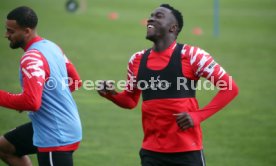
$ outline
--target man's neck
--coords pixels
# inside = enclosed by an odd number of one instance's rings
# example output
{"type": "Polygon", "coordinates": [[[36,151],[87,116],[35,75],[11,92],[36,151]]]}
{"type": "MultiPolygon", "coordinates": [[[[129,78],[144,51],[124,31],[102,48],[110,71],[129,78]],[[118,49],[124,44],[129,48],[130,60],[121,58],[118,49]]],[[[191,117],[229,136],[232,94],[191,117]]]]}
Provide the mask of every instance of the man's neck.
{"type": "Polygon", "coordinates": [[[154,43],[153,47],[152,47],[154,51],[159,52],[166,50],[175,40],[176,39],[168,39],[166,40],[161,40],[154,42],[154,43]]]}
{"type": "Polygon", "coordinates": [[[24,50],[25,50],[27,46],[30,42],[31,41],[38,36],[35,32],[34,34],[31,35],[25,40],[24,45],[23,44],[21,48],[24,50]]]}

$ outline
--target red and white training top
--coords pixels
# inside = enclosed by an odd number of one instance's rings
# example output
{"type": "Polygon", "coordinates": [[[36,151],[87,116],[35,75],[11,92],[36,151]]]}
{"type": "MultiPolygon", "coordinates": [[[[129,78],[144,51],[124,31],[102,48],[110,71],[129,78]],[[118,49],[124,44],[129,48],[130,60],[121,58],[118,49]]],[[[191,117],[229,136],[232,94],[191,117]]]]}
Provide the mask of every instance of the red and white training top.
{"type": "MultiPolygon", "coordinates": [[[[142,148],[153,151],[170,153],[177,152],[181,152],[199,150],[203,149],[200,123],[227,105],[238,93],[238,87],[232,79],[219,64],[214,61],[210,54],[199,48],[185,44],[183,47],[181,55],[182,72],[185,77],[192,80],[197,80],[201,77],[208,79],[220,89],[216,96],[211,101],[208,105],[200,109],[196,98],[184,98],[156,99],[143,101],[142,106],[142,119],[144,134],[142,148]],[[194,122],[195,126],[184,131],[180,130],[173,115],[182,112],[188,112],[191,116],[194,122]],[[224,82],[223,84],[218,82],[224,82]]],[[[138,103],[141,92],[136,86],[135,84],[128,84],[127,89],[116,95],[108,95],[106,97],[118,105],[124,108],[134,108],[138,103]]],[[[154,70],[163,70],[167,65],[176,46],[176,42],[173,42],[166,50],[159,52],[151,51],[148,57],[147,64],[147,68],[154,70]]],[[[135,53],[131,58],[128,65],[128,81],[134,83],[138,73],[141,59],[145,51],[144,49],[143,51],[135,53]]]]}
{"type": "MultiPolygon", "coordinates": [[[[36,111],[40,108],[42,100],[42,94],[45,82],[47,81],[50,75],[50,69],[47,61],[43,54],[37,50],[34,49],[28,50],[29,47],[36,42],[43,40],[43,38],[37,36],[29,42],[24,50],[25,52],[20,61],[20,71],[22,71],[22,81],[23,87],[21,93],[15,94],[0,90],[0,106],[16,110],[23,111],[36,111]]],[[[69,86],[70,91],[72,92],[81,86],[81,81],[79,75],[74,66],[67,58],[64,54],[68,76],[70,80],[76,82],[69,86]]],[[[43,148],[39,148],[39,151],[66,151],[75,150],[78,148],[79,142],[77,143],[66,146],[56,147],[43,148]]]]}

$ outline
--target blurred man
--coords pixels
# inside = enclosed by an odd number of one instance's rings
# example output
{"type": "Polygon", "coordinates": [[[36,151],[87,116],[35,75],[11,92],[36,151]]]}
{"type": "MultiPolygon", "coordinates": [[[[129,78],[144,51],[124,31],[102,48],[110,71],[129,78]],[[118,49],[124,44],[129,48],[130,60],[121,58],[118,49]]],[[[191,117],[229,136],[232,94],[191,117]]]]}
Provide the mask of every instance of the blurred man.
{"type": "Polygon", "coordinates": [[[27,155],[37,153],[39,166],[73,166],[73,153],[78,147],[82,137],[82,133],[81,124],[76,104],[71,94],[72,91],[81,86],[79,76],[72,63],[66,57],[60,48],[54,43],[39,36],[36,31],[36,27],[38,20],[36,13],[31,8],[25,7],[18,7],[10,12],[7,16],[6,25],[6,32],[5,36],[10,42],[11,49],[22,48],[25,52],[20,61],[20,80],[22,87],[22,93],[14,94],[0,90],[0,106],[20,111],[28,111],[31,122],[25,124],[20,126],[0,137],[0,158],[9,165],[16,166],[28,166],[33,165],[27,155]],[[68,87],[68,80],[78,82],[68,87]]]}
{"type": "Polygon", "coordinates": [[[183,26],[183,18],[180,12],[167,4],[163,4],[152,12],[147,23],[147,34],[145,38],[153,42],[152,48],[135,53],[131,58],[128,65],[128,83],[127,88],[123,92],[119,93],[112,89],[112,84],[107,81],[101,81],[98,88],[103,88],[98,91],[100,95],[110,100],[121,107],[132,109],[137,105],[141,92],[143,97],[142,110],[142,118],[144,137],[142,147],[140,154],[142,166],[204,166],[205,164],[203,153],[202,136],[200,123],[207,119],[228,104],[238,93],[238,88],[232,79],[223,69],[220,65],[216,63],[208,53],[197,47],[194,47],[187,44],[179,44],[175,41],[183,26]],[[220,90],[207,106],[200,109],[195,96],[195,85],[201,76],[209,80],[220,89],[220,90]]]}

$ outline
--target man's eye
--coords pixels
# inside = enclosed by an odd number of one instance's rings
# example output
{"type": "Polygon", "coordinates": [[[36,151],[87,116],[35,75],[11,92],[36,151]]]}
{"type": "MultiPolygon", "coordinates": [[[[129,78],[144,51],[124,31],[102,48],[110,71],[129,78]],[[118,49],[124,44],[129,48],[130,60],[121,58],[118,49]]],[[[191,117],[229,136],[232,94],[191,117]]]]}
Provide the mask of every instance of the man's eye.
{"type": "Polygon", "coordinates": [[[162,18],[164,16],[161,14],[157,14],[156,17],[158,18],[162,18]]]}

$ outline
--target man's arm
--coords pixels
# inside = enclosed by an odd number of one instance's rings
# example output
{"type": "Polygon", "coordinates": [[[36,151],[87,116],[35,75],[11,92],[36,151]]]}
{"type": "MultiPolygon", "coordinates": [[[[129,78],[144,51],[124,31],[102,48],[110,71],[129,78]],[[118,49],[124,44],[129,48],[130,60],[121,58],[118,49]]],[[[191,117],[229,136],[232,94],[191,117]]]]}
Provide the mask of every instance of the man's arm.
{"type": "Polygon", "coordinates": [[[119,93],[113,88],[110,88],[114,85],[109,84],[108,81],[101,81],[98,86],[99,88],[98,92],[101,96],[106,98],[122,108],[131,109],[137,106],[139,99],[141,91],[137,89],[133,89],[132,91],[125,90],[119,93]]]}
{"type": "Polygon", "coordinates": [[[133,55],[130,59],[128,64],[127,81],[127,85],[125,90],[119,93],[114,90],[114,85],[113,85],[107,81],[103,81],[99,82],[99,88],[98,93],[102,96],[110,100],[117,105],[123,108],[131,109],[137,106],[140,97],[141,91],[136,87],[137,79],[136,81],[139,65],[140,65],[141,55],[145,53],[142,51],[134,54],[133,55]]]}
{"type": "Polygon", "coordinates": [[[203,77],[207,79],[213,83],[219,90],[213,99],[204,107],[195,112],[183,113],[175,115],[178,124],[182,130],[184,130],[190,127],[196,126],[223,108],[235,98],[238,94],[238,88],[232,77],[228,75],[225,71],[220,65],[216,63],[210,55],[204,51],[198,48],[194,48],[190,50],[190,63],[196,76],[199,77],[203,77]]]}
{"type": "Polygon", "coordinates": [[[214,84],[215,85],[220,89],[213,99],[204,107],[202,108],[197,112],[189,112],[194,122],[194,125],[198,125],[203,121],[210,117],[217,112],[223,108],[233,100],[238,94],[238,87],[232,78],[232,77],[226,73],[217,81],[213,82],[214,84]],[[221,82],[221,86],[220,83],[217,82],[221,82]]]}
{"type": "Polygon", "coordinates": [[[71,62],[66,56],[67,55],[64,55],[66,64],[67,72],[69,79],[69,88],[72,93],[74,91],[81,87],[82,83],[82,82],[78,73],[75,67],[71,62]]]}
{"type": "Polygon", "coordinates": [[[31,50],[27,52],[26,52],[24,56],[22,57],[20,62],[20,66],[22,77],[22,81],[23,85],[22,90],[23,88],[22,93],[17,94],[13,94],[2,90],[0,90],[0,106],[1,106],[12,109],[23,111],[35,111],[39,109],[41,105],[41,100],[43,88],[43,86],[45,82],[45,78],[47,78],[49,74],[49,69],[48,64],[44,57],[43,57],[41,53],[35,50],[31,50]]]}

